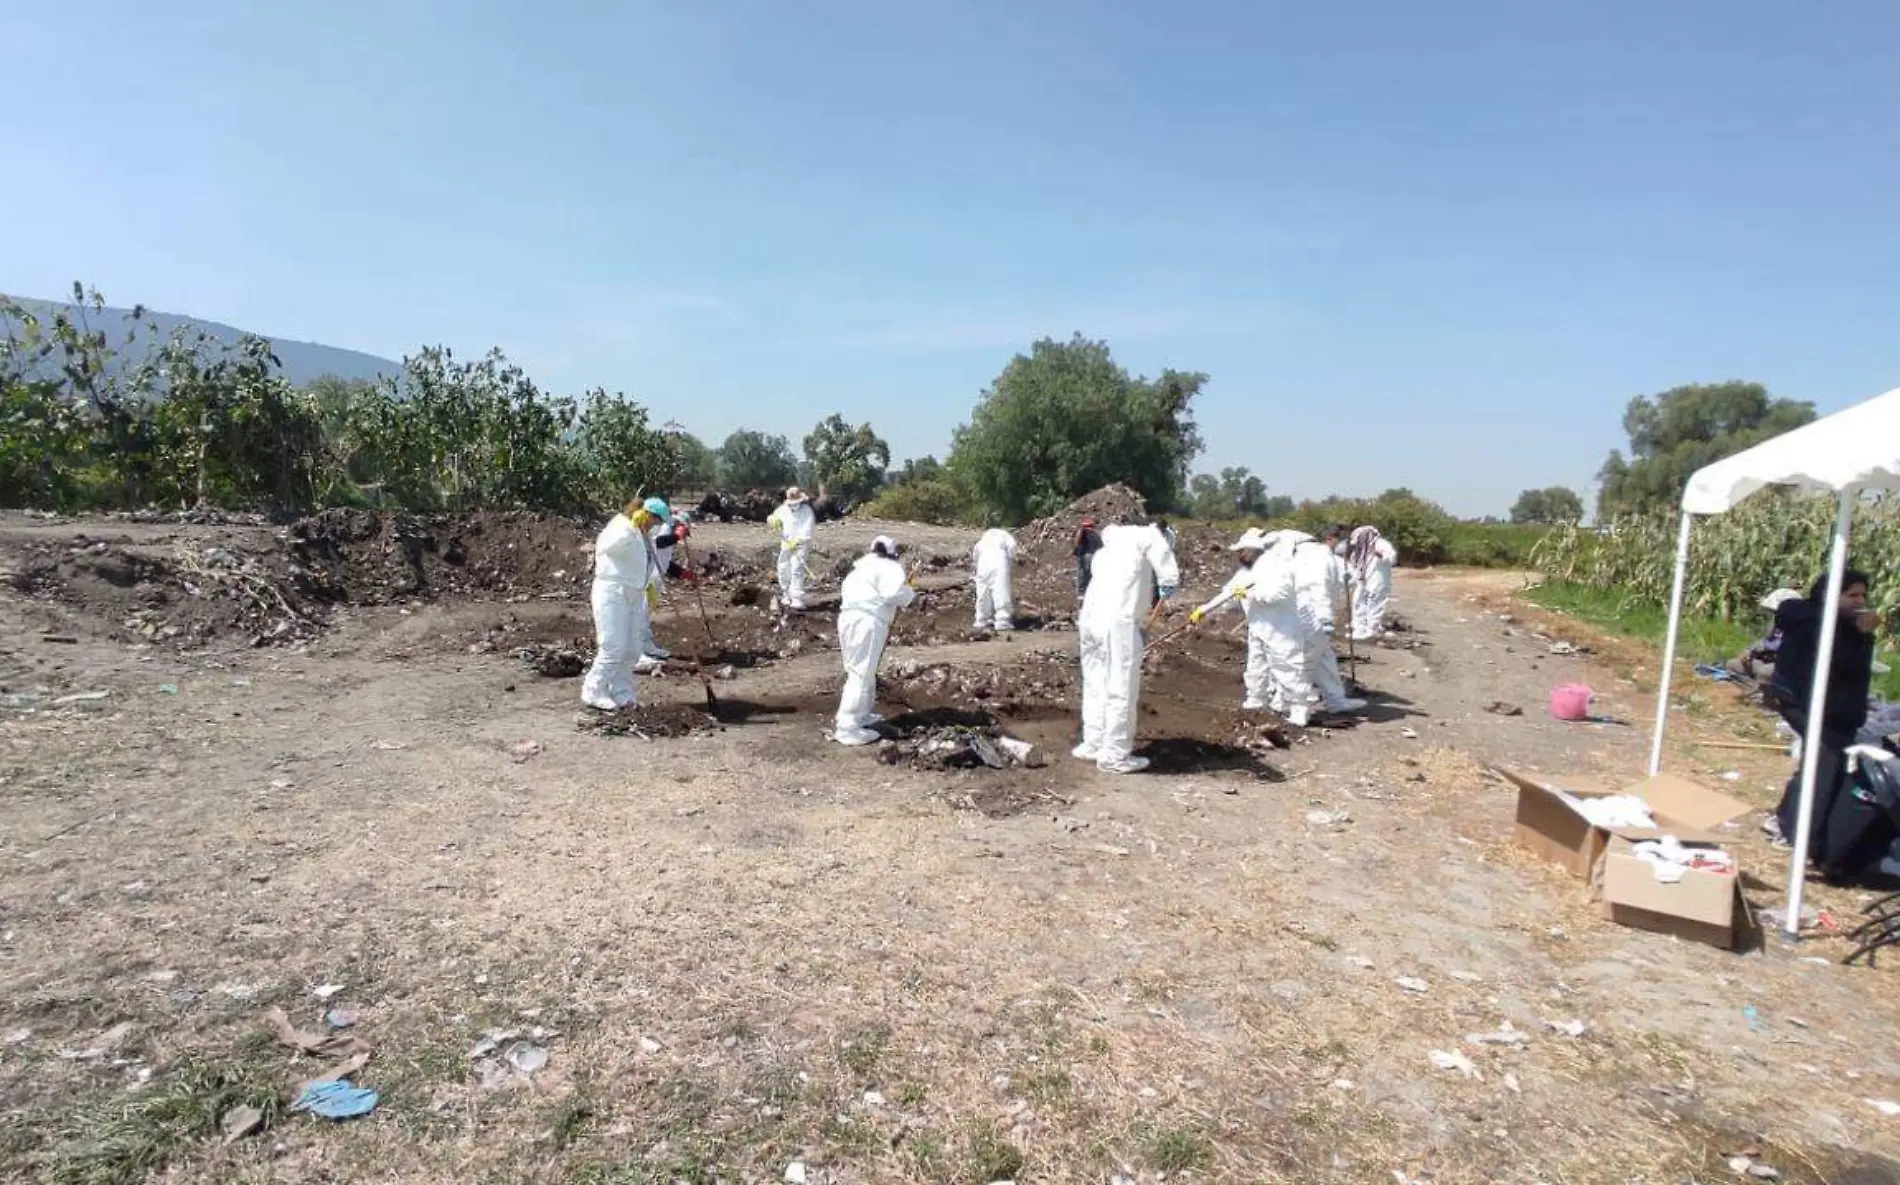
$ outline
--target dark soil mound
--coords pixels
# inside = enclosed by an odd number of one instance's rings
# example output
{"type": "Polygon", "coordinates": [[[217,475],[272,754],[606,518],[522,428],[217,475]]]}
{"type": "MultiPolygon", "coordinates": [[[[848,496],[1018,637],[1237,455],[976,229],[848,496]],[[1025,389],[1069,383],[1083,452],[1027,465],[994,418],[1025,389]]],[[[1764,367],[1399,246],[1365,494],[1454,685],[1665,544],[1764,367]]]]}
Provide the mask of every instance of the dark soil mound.
{"type": "Polygon", "coordinates": [[[613,712],[602,712],[589,709],[578,718],[577,724],[580,730],[610,736],[632,736],[644,739],[674,739],[695,734],[719,731],[723,726],[700,707],[679,704],[642,705],[613,712]]]}
{"type": "Polygon", "coordinates": [[[18,592],[71,606],[98,620],[107,636],[123,640],[195,645],[217,637],[246,634],[255,646],[307,639],[318,630],[320,619],[304,589],[288,576],[278,553],[249,554],[233,546],[92,541],[81,538],[29,547],[10,581],[18,592]]]}
{"type": "Polygon", "coordinates": [[[466,514],[425,516],[339,508],[292,523],[285,536],[293,571],[304,579],[313,593],[327,600],[371,604],[451,594],[473,593],[532,596],[571,592],[585,586],[591,571],[591,546],[598,524],[556,516],[523,512],[474,512],[466,514]]]}

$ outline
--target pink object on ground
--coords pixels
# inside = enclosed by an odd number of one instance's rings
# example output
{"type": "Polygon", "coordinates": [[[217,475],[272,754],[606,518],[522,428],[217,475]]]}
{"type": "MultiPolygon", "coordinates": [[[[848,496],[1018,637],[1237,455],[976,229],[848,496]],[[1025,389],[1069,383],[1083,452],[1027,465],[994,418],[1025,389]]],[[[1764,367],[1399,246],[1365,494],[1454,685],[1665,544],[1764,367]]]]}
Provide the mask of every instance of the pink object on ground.
{"type": "Polygon", "coordinates": [[[1550,698],[1550,714],[1557,720],[1571,722],[1588,721],[1594,693],[1588,686],[1580,684],[1563,684],[1553,689],[1550,698]]]}

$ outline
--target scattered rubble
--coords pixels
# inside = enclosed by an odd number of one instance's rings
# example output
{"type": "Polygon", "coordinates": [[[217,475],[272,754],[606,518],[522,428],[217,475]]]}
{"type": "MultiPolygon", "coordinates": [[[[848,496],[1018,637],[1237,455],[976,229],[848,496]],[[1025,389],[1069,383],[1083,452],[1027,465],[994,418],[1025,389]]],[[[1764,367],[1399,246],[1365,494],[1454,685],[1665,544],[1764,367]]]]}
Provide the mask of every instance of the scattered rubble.
{"type": "Polygon", "coordinates": [[[697,734],[716,732],[723,728],[719,721],[705,712],[702,707],[684,704],[645,705],[609,712],[587,709],[577,718],[578,730],[608,736],[631,736],[643,739],[675,739],[697,734]]]}

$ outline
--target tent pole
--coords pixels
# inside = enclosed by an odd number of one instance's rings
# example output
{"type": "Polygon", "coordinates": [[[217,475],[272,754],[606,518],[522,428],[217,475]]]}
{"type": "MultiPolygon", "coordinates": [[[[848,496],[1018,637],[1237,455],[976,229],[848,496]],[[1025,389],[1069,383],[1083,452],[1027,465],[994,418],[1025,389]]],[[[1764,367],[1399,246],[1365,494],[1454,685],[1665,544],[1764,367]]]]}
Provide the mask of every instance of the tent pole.
{"type": "Polygon", "coordinates": [[[1655,723],[1648,772],[1653,776],[1660,773],[1672,675],[1679,639],[1679,627],[1685,591],[1686,571],[1689,559],[1693,516],[1684,509],[1681,518],[1663,661],[1660,674],[1655,723]]]}
{"type": "Polygon", "coordinates": [[[1802,761],[1796,824],[1790,860],[1790,876],[1783,930],[1789,938],[1799,938],[1807,861],[1812,825],[1813,802],[1822,747],[1828,683],[1840,617],[1839,608],[1848,549],[1848,538],[1858,493],[1853,489],[1842,491],[1832,540],[1828,574],[1822,608],[1817,655],[1802,750],[1802,761]]]}

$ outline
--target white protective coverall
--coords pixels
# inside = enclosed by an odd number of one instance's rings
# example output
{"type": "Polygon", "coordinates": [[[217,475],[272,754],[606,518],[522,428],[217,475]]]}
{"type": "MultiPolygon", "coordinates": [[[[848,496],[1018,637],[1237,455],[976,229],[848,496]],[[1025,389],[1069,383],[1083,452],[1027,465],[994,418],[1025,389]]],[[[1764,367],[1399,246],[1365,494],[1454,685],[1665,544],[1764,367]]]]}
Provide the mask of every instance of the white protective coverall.
{"type": "Polygon", "coordinates": [[[1333,644],[1336,608],[1345,585],[1345,564],[1324,544],[1302,532],[1287,530],[1272,532],[1265,537],[1270,546],[1289,555],[1294,574],[1305,649],[1305,671],[1323,709],[1334,713],[1357,711],[1366,707],[1365,701],[1348,696],[1338,668],[1337,654],[1333,644]]]}
{"type": "Polygon", "coordinates": [[[1373,526],[1363,526],[1353,530],[1346,546],[1345,559],[1352,583],[1353,609],[1352,637],[1357,641],[1375,640],[1382,636],[1391,593],[1393,569],[1398,557],[1395,549],[1373,526]]]}
{"type": "Polygon", "coordinates": [[[915,593],[900,562],[873,553],[859,558],[842,583],[838,630],[840,650],[846,678],[834,725],[833,739],[845,745],[866,745],[880,738],[869,726],[879,721],[874,712],[876,676],[895,611],[913,601],[915,593]]]}
{"type": "Polygon", "coordinates": [[[1013,601],[1012,570],[1017,544],[1012,534],[1000,528],[991,528],[980,537],[972,552],[975,575],[975,630],[1009,631],[1013,629],[1013,601]]]}
{"type": "Polygon", "coordinates": [[[1195,611],[1203,616],[1230,601],[1237,601],[1246,615],[1248,638],[1242,710],[1272,709],[1300,727],[1308,723],[1312,690],[1306,674],[1306,645],[1291,554],[1287,548],[1268,549],[1267,541],[1251,530],[1232,550],[1262,552],[1253,564],[1232,576],[1218,595],[1195,611]]]}
{"type": "MultiPolygon", "coordinates": [[[[655,523],[648,531],[655,568],[653,583],[656,589],[662,589],[677,543],[670,542],[663,546],[658,542],[663,538],[671,539],[679,521],[675,516],[666,521],[655,523]]],[[[652,629],[652,620],[650,612],[643,625],[640,646],[642,660],[636,665],[643,670],[652,668],[652,660],[663,660],[671,657],[670,652],[659,645],[652,629]]]]}
{"type": "Polygon", "coordinates": [[[781,549],[778,557],[776,574],[783,604],[792,609],[804,609],[809,556],[816,523],[815,515],[808,500],[783,502],[768,518],[768,523],[778,528],[781,534],[781,549]]]}
{"type": "Polygon", "coordinates": [[[1153,526],[1113,525],[1101,531],[1102,548],[1093,555],[1091,580],[1077,620],[1082,682],[1082,739],[1073,756],[1095,761],[1102,772],[1127,773],[1146,768],[1147,760],[1132,755],[1144,646],[1143,629],[1156,590],[1162,598],[1172,597],[1180,579],[1176,560],[1162,533],[1153,526]]]}
{"type": "Polygon", "coordinates": [[[624,513],[615,516],[597,538],[591,600],[596,630],[596,654],[582,685],[583,702],[602,711],[632,706],[638,701],[632,677],[640,641],[648,630],[649,594],[655,575],[649,538],[624,513]]]}

